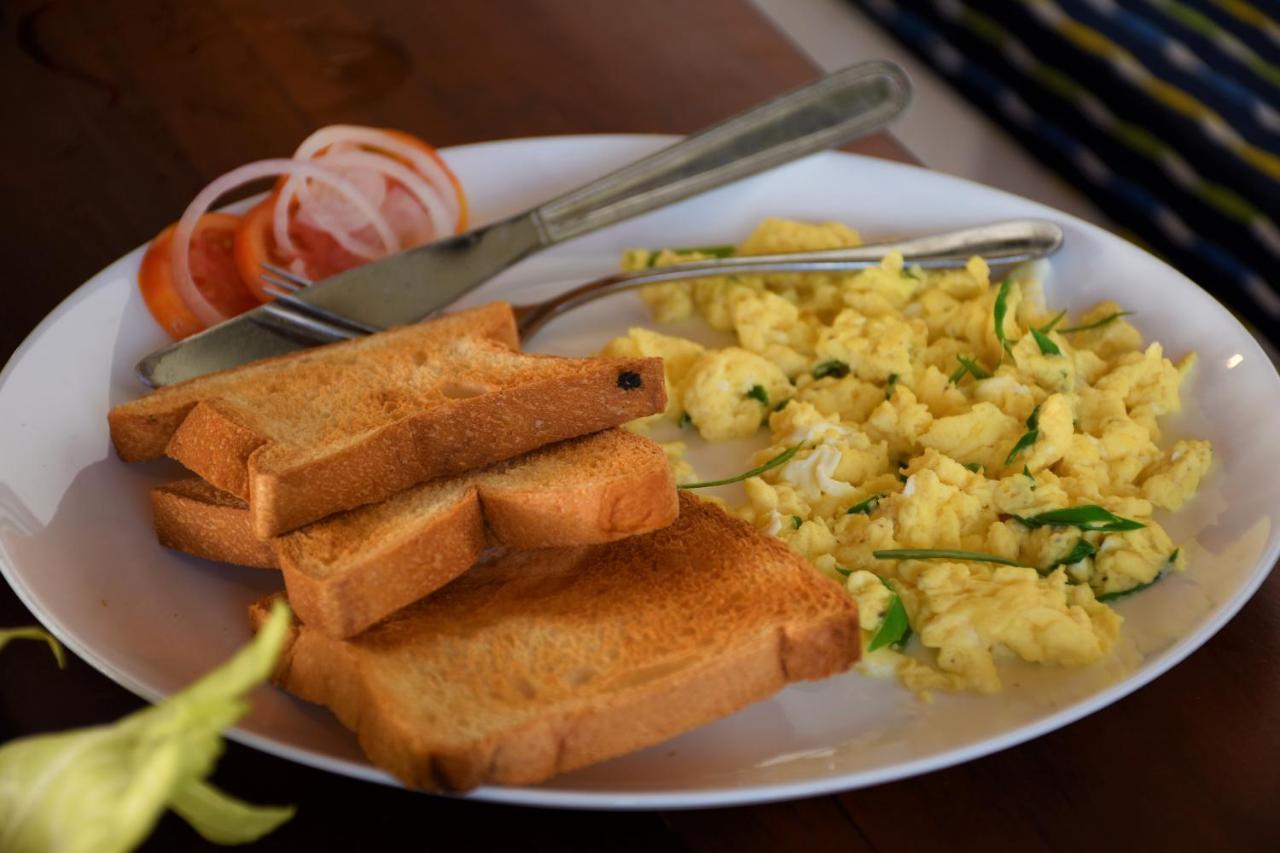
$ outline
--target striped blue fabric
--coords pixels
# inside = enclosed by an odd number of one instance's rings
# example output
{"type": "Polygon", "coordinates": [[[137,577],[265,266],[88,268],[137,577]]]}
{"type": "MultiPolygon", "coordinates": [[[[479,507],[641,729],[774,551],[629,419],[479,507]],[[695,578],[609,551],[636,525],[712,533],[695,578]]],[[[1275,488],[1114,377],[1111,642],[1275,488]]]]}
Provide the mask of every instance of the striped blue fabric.
{"type": "Polygon", "coordinates": [[[992,4],[975,0],[851,0],[940,73],[981,110],[1001,122],[1027,150],[1082,191],[1121,228],[1178,267],[1275,342],[1280,342],[1280,121],[1280,26],[1273,28],[1276,0],[1017,0],[992,4]]]}

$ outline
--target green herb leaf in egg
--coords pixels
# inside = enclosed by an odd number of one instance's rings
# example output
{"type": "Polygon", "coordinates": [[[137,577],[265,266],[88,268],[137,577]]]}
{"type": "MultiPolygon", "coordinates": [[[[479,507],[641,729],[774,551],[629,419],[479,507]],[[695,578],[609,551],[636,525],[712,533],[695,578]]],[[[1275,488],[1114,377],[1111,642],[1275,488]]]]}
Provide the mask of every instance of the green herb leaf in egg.
{"type": "Polygon", "coordinates": [[[1013,515],[1014,519],[1025,526],[1032,529],[1047,526],[1075,527],[1087,531],[1118,532],[1136,530],[1145,527],[1144,523],[1118,516],[1097,505],[1085,505],[1047,511],[1028,517],[1013,515]]]}
{"type": "Polygon", "coordinates": [[[1132,316],[1135,312],[1125,311],[1118,311],[1090,323],[1064,328],[1059,331],[1063,334],[1067,334],[1091,330],[1101,328],[1122,318],[1128,316],[1132,316]]]}
{"type": "Polygon", "coordinates": [[[849,375],[850,371],[849,365],[842,361],[835,359],[830,359],[817,364],[814,368],[812,374],[815,379],[820,379],[830,376],[836,378],[843,378],[849,375]]]}
{"type": "Polygon", "coordinates": [[[1038,416],[1040,405],[1037,405],[1026,420],[1027,431],[1015,444],[1006,458],[1005,465],[1011,464],[1017,455],[1034,444],[1039,435],[1038,424],[1038,416]]]}
{"type": "Polygon", "coordinates": [[[1032,328],[1031,333],[1039,348],[1042,355],[1049,355],[1062,356],[1061,350],[1055,342],[1050,339],[1046,333],[1038,329],[1032,328]]]}
{"type": "Polygon", "coordinates": [[[1012,346],[1004,331],[1004,323],[1008,308],[1007,303],[1012,284],[1011,279],[1005,279],[1001,284],[993,307],[994,333],[1003,351],[1013,360],[1012,346]]]}
{"type": "Polygon", "coordinates": [[[767,391],[763,386],[757,384],[752,386],[745,396],[748,398],[756,400],[766,407],[770,406],[767,391]]]}
{"type": "Polygon", "coordinates": [[[877,494],[871,496],[860,502],[852,506],[846,511],[846,515],[863,514],[868,515],[876,509],[879,503],[887,495],[881,494],[877,494]]]}
{"type": "Polygon", "coordinates": [[[694,489],[707,488],[740,482],[763,473],[788,462],[802,448],[799,443],[786,449],[776,456],[759,466],[735,476],[719,480],[682,484],[676,486],[681,489],[694,489]]]}
{"type": "Polygon", "coordinates": [[[899,648],[907,643],[912,633],[905,607],[893,586],[885,578],[880,578],[881,582],[891,591],[892,595],[881,624],[871,638],[866,649],[871,653],[887,645],[891,645],[899,648]]]}
{"type": "Polygon", "coordinates": [[[878,559],[891,560],[921,560],[942,559],[992,563],[1024,568],[1034,568],[1019,561],[997,555],[980,552],[950,549],[886,549],[873,551],[873,556],[878,559]]]}

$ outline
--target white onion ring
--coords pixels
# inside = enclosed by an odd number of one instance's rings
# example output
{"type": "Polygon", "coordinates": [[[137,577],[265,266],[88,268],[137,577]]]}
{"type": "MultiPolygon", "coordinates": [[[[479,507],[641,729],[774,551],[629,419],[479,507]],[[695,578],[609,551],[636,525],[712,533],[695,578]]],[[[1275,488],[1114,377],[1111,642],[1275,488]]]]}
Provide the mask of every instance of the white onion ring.
{"type": "MultiPolygon", "coordinates": [[[[391,243],[382,238],[380,248],[356,237],[356,233],[365,229],[368,225],[361,225],[354,228],[339,221],[329,208],[314,196],[309,178],[297,181],[295,188],[299,205],[296,214],[298,219],[309,219],[314,227],[330,236],[341,248],[358,257],[370,260],[393,253],[402,247],[395,231],[391,230],[391,243]]],[[[385,191],[382,198],[370,195],[369,188],[355,182],[355,177],[348,177],[370,204],[381,211],[381,206],[385,200],[385,191]]],[[[284,210],[284,221],[287,227],[289,208],[293,197],[283,190],[277,200],[277,207],[273,214],[273,228],[277,210],[284,210]]],[[[329,168],[337,164],[330,164],[327,157],[322,156],[310,162],[329,168]]],[[[385,190],[386,176],[378,169],[375,174],[380,187],[385,190]]],[[[294,251],[291,238],[288,249],[294,251]]]]}
{"type": "Polygon", "coordinates": [[[351,181],[327,168],[313,163],[281,158],[275,158],[245,164],[217,178],[202,190],[187,207],[175,228],[170,256],[177,293],[204,326],[213,325],[227,318],[200,293],[190,270],[190,243],[199,219],[220,197],[230,190],[254,180],[288,174],[291,180],[299,176],[327,182],[367,217],[385,243],[393,246],[395,239],[388,224],[379,211],[368,202],[351,181]]]}
{"type": "Polygon", "coordinates": [[[363,167],[378,171],[401,184],[422,207],[427,214],[436,237],[442,237],[452,233],[451,220],[456,225],[456,214],[450,214],[441,192],[422,177],[395,159],[365,151],[344,151],[335,153],[327,153],[313,162],[343,166],[363,167]]]}
{"type": "Polygon", "coordinates": [[[378,148],[406,162],[424,178],[435,186],[446,207],[454,224],[452,229],[441,229],[440,236],[453,231],[460,225],[461,202],[447,173],[435,159],[420,149],[383,130],[367,127],[347,125],[330,125],[314,132],[303,141],[293,155],[297,159],[310,160],[320,151],[345,142],[349,142],[378,148]]]}

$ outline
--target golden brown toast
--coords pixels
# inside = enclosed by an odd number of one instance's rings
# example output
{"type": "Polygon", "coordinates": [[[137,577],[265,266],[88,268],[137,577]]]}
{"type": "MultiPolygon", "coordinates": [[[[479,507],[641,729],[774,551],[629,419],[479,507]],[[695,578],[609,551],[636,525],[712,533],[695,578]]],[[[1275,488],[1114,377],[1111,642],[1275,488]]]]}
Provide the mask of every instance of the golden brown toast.
{"type": "MultiPolygon", "coordinates": [[[[602,545],[514,553],[471,570],[446,587],[351,640],[336,640],[296,622],[274,680],[301,698],[327,705],[356,734],[369,759],[411,786],[431,790],[465,790],[481,784],[527,784],[656,743],[769,696],[790,681],[822,678],[846,669],[860,656],[856,606],[846,592],[781,543],[708,503],[684,493],[677,522],[663,530],[602,545]]],[[[270,598],[250,608],[255,625],[266,615],[270,598]]]]}
{"type": "Polygon", "coordinates": [[[113,408],[109,414],[112,440],[126,462],[169,455],[214,485],[248,502],[256,535],[265,539],[342,510],[376,502],[432,478],[463,472],[561,440],[596,432],[664,409],[666,398],[661,359],[576,359],[518,353],[512,308],[504,303],[495,303],[434,320],[262,361],[162,388],[143,398],[113,408]]]}
{"type": "Polygon", "coordinates": [[[152,490],[155,527],[161,544],[206,558],[257,566],[280,566],[293,608],[309,627],[335,637],[348,637],[441,587],[471,567],[490,543],[517,549],[602,543],[664,527],[675,519],[679,508],[671,469],[663,450],[650,440],[618,428],[548,446],[479,471],[424,483],[379,503],[341,513],[265,542],[254,537],[245,503],[198,480],[185,480],[152,490]]]}

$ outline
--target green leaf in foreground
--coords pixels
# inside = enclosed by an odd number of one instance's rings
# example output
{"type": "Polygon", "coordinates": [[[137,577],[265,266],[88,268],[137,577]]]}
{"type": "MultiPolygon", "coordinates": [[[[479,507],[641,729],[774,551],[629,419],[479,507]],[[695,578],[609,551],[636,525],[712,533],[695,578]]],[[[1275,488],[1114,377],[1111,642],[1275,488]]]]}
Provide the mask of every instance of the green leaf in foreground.
{"type": "Polygon", "coordinates": [[[290,628],[289,608],[278,601],[256,638],[232,658],[184,690],[153,706],[130,715],[113,724],[16,740],[0,748],[0,850],[18,853],[53,850],[109,852],[131,850],[145,839],[166,807],[172,807],[206,838],[217,843],[249,843],[274,829],[294,815],[293,807],[254,807],[220,792],[205,781],[223,748],[220,733],[241,718],[249,707],[242,697],[270,675],[290,628]]]}
{"type": "Polygon", "coordinates": [[[1067,334],[1091,330],[1103,327],[1124,317],[1128,316],[1132,316],[1134,312],[1126,311],[1118,311],[1090,323],[1060,329],[1060,333],[1067,334]]]}
{"type": "Polygon", "coordinates": [[[888,549],[873,551],[873,555],[878,559],[891,560],[919,560],[942,559],[983,562],[1026,568],[1034,568],[1027,564],[997,555],[980,552],[948,549],[888,549]]]}
{"type": "Polygon", "coordinates": [[[1067,311],[1064,309],[1056,315],[1044,326],[1039,330],[1046,335],[1056,328],[1059,323],[1066,317],[1067,311]]]}
{"type": "Polygon", "coordinates": [[[1029,517],[1013,515],[1014,519],[1029,528],[1048,526],[1074,527],[1087,531],[1097,531],[1114,532],[1136,530],[1145,527],[1143,523],[1118,516],[1097,505],[1084,505],[1043,512],[1029,517]]]}
{"type": "Polygon", "coordinates": [[[815,379],[820,379],[830,376],[836,378],[843,378],[849,375],[850,371],[849,365],[842,361],[834,359],[830,359],[817,364],[813,369],[812,374],[815,379]]]}
{"type": "Polygon", "coordinates": [[[1047,334],[1040,330],[1032,328],[1031,333],[1039,348],[1042,355],[1052,355],[1061,356],[1062,352],[1056,343],[1049,338],[1047,334]]]}
{"type": "Polygon", "coordinates": [[[1168,572],[1160,572],[1151,581],[1137,585],[1128,589],[1104,594],[1096,596],[1097,601],[1106,603],[1120,599],[1141,591],[1152,586],[1161,580],[1168,572]]]}
{"type": "Polygon", "coordinates": [[[793,529],[798,529],[803,525],[803,520],[798,516],[793,515],[791,518],[791,522],[793,529]]]}
{"type": "Polygon", "coordinates": [[[735,476],[719,480],[677,485],[678,489],[698,489],[733,484],[761,474],[786,463],[797,453],[801,446],[799,443],[786,449],[778,455],[757,467],[735,476]]]}
{"type": "Polygon", "coordinates": [[[891,591],[892,596],[884,617],[880,625],[868,643],[867,652],[872,652],[887,645],[902,646],[910,639],[911,629],[905,607],[900,597],[888,581],[881,577],[881,582],[891,591]]]}
{"type": "Polygon", "coordinates": [[[755,399],[763,405],[769,407],[769,399],[766,389],[762,386],[757,384],[752,386],[745,396],[751,399],[755,399]]]}
{"type": "Polygon", "coordinates": [[[877,494],[871,496],[860,502],[850,507],[846,512],[847,515],[860,514],[869,514],[877,508],[879,503],[886,495],[882,494],[877,494]]]}
{"type": "Polygon", "coordinates": [[[1028,431],[1022,435],[1012,448],[1005,461],[1005,465],[1011,464],[1017,455],[1034,444],[1038,437],[1038,412],[1041,405],[1037,405],[1026,420],[1028,431]]]}
{"type": "Polygon", "coordinates": [[[887,379],[885,390],[885,400],[891,400],[893,395],[894,390],[899,380],[899,375],[896,373],[890,373],[887,379]]]}
{"type": "Polygon", "coordinates": [[[682,429],[693,425],[692,419],[687,411],[681,414],[677,425],[682,429]]]}
{"type": "Polygon", "coordinates": [[[7,629],[0,629],[0,649],[3,649],[8,642],[15,639],[24,639],[42,641],[48,644],[60,669],[65,669],[66,665],[65,651],[59,641],[44,629],[37,626],[31,626],[7,629]]]}

